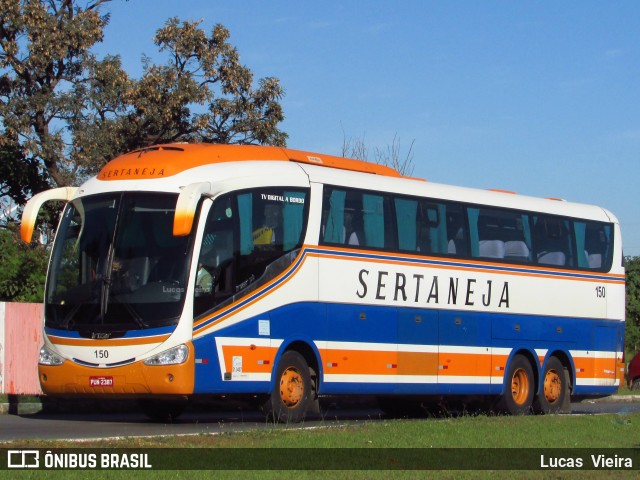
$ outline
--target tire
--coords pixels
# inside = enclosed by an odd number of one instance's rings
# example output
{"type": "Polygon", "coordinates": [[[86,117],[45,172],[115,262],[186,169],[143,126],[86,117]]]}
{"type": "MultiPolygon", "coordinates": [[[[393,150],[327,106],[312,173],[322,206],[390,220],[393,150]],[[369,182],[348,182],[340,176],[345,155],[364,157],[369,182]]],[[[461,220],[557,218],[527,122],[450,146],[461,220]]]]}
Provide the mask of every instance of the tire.
{"type": "Polygon", "coordinates": [[[505,379],[505,391],[498,405],[501,410],[513,415],[527,415],[531,413],[535,390],[535,384],[532,366],[527,358],[522,355],[518,354],[511,360],[505,379]]]}
{"type": "Polygon", "coordinates": [[[630,387],[630,390],[640,390],[640,377],[638,377],[633,380],[630,387]]]}
{"type": "Polygon", "coordinates": [[[283,354],[276,370],[275,380],[273,390],[263,406],[263,411],[269,419],[281,423],[297,423],[304,419],[312,403],[315,389],[312,384],[309,366],[303,356],[295,351],[288,351],[283,354]]]}
{"type": "Polygon", "coordinates": [[[546,363],[541,380],[540,391],[536,396],[534,403],[534,409],[537,413],[548,414],[558,413],[561,409],[568,394],[568,387],[564,367],[557,357],[550,357],[546,363]]]}

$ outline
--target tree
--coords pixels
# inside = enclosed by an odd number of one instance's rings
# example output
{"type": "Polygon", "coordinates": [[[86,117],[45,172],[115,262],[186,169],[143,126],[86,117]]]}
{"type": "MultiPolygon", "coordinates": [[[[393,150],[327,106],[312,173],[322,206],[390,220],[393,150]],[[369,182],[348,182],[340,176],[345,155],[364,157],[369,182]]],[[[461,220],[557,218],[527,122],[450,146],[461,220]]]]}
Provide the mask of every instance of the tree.
{"type": "Polygon", "coordinates": [[[0,204],[3,208],[0,212],[0,226],[5,226],[15,217],[15,213],[19,205],[24,204],[33,193],[47,188],[47,181],[43,178],[41,169],[37,161],[25,157],[19,146],[6,143],[0,146],[0,204]]]}
{"type": "MultiPolygon", "coordinates": [[[[407,176],[412,176],[414,171],[413,156],[413,147],[415,140],[411,142],[405,155],[401,154],[401,141],[397,134],[393,138],[392,142],[384,148],[374,147],[374,162],[378,164],[387,166],[396,170],[401,174],[407,176]]],[[[368,161],[369,151],[364,136],[360,137],[348,137],[344,133],[343,138],[342,153],[340,154],[344,157],[368,161]]]]}
{"type": "Polygon", "coordinates": [[[0,228],[0,301],[41,302],[43,298],[48,254],[44,246],[35,244],[27,245],[21,241],[11,225],[7,228],[0,228]]]}
{"type": "MultiPolygon", "coordinates": [[[[40,246],[20,246],[15,229],[11,227],[11,211],[32,195],[50,187],[78,184],[98,171],[107,161],[124,152],[150,145],[177,141],[285,145],[287,135],[277,127],[284,117],[279,101],[285,93],[276,78],[260,79],[255,86],[252,72],[241,64],[238,52],[229,42],[230,33],[223,25],[216,25],[208,36],[200,27],[200,22],[184,22],[172,17],[157,33],[154,40],[165,63],[155,64],[146,57],[142,78],[133,80],[125,71],[117,54],[98,59],[91,49],[103,39],[103,31],[109,20],[109,14],[102,11],[110,0],[46,0],[0,0],[0,185],[4,229],[0,227],[0,299],[40,301],[46,266],[46,250],[40,246]]],[[[55,207],[46,207],[43,216],[47,219],[55,219],[55,207]]],[[[39,229],[52,230],[52,221],[46,221],[39,229]]]]}
{"type": "Polygon", "coordinates": [[[640,350],[640,257],[625,257],[626,283],[626,320],[625,343],[625,349],[628,355],[626,359],[630,360],[634,354],[640,350]]]}
{"type": "MultiPolygon", "coordinates": [[[[165,60],[164,64],[153,64],[149,58],[145,59],[143,77],[133,80],[123,69],[119,57],[114,55],[99,59],[92,53],[92,47],[103,40],[103,30],[109,20],[109,14],[100,12],[110,0],[89,0],[83,6],[77,0],[0,0],[0,119],[5,130],[0,137],[0,147],[17,149],[19,153],[12,157],[22,170],[30,171],[35,168],[49,187],[77,184],[89,175],[96,173],[108,160],[125,151],[154,144],[178,141],[194,141],[285,145],[287,135],[277,128],[284,117],[279,101],[284,93],[277,78],[260,79],[255,87],[252,72],[240,63],[238,51],[229,42],[229,31],[221,25],[216,25],[208,36],[199,26],[199,22],[182,22],[175,17],[158,30],[154,40],[165,60]]],[[[2,174],[10,175],[13,191],[27,191],[29,186],[10,171],[2,174]]]]}

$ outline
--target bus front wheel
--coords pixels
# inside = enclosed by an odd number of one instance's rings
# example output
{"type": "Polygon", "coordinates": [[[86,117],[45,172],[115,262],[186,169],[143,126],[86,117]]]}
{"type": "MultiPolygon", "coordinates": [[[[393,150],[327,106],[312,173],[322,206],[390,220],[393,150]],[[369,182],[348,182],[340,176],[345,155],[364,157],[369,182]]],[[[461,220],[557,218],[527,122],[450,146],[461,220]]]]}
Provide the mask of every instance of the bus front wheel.
{"type": "Polygon", "coordinates": [[[297,423],[304,419],[311,404],[313,391],[310,370],[305,359],[300,353],[291,350],[284,353],[275,372],[275,381],[271,394],[263,406],[263,410],[267,417],[281,423],[297,423]]]}
{"type": "Polygon", "coordinates": [[[501,409],[513,415],[526,415],[531,413],[535,389],[535,384],[533,370],[530,363],[526,357],[518,354],[513,359],[511,362],[505,378],[505,391],[499,404],[501,409]]]}

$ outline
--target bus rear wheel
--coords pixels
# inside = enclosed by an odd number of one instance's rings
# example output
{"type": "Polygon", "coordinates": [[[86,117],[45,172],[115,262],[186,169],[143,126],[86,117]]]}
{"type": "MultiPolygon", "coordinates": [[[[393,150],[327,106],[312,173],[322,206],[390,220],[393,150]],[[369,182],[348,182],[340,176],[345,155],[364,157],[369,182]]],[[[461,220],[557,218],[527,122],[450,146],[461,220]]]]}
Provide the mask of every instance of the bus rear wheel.
{"type": "Polygon", "coordinates": [[[499,405],[501,409],[513,415],[526,415],[531,413],[532,406],[534,398],[535,384],[532,366],[526,357],[518,353],[511,362],[505,378],[505,392],[500,401],[499,405]]]}
{"type": "Polygon", "coordinates": [[[296,351],[286,351],[277,366],[273,390],[263,406],[263,410],[269,419],[282,423],[297,423],[304,419],[312,402],[313,392],[310,370],[304,357],[296,351]]]}
{"type": "Polygon", "coordinates": [[[569,392],[563,365],[557,357],[550,357],[546,363],[543,373],[540,392],[536,397],[534,404],[534,410],[539,413],[547,414],[559,412],[564,404],[566,396],[569,392]]]}

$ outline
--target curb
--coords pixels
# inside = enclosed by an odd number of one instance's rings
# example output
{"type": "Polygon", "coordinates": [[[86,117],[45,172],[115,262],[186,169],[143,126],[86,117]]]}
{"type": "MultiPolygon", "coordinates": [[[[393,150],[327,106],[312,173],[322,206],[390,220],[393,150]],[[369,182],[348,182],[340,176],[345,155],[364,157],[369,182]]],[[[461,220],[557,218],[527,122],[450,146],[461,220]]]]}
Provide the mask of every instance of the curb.
{"type": "Polygon", "coordinates": [[[612,396],[595,399],[584,400],[580,403],[625,403],[640,402],[640,394],[633,394],[631,395],[612,395],[612,396]]]}

